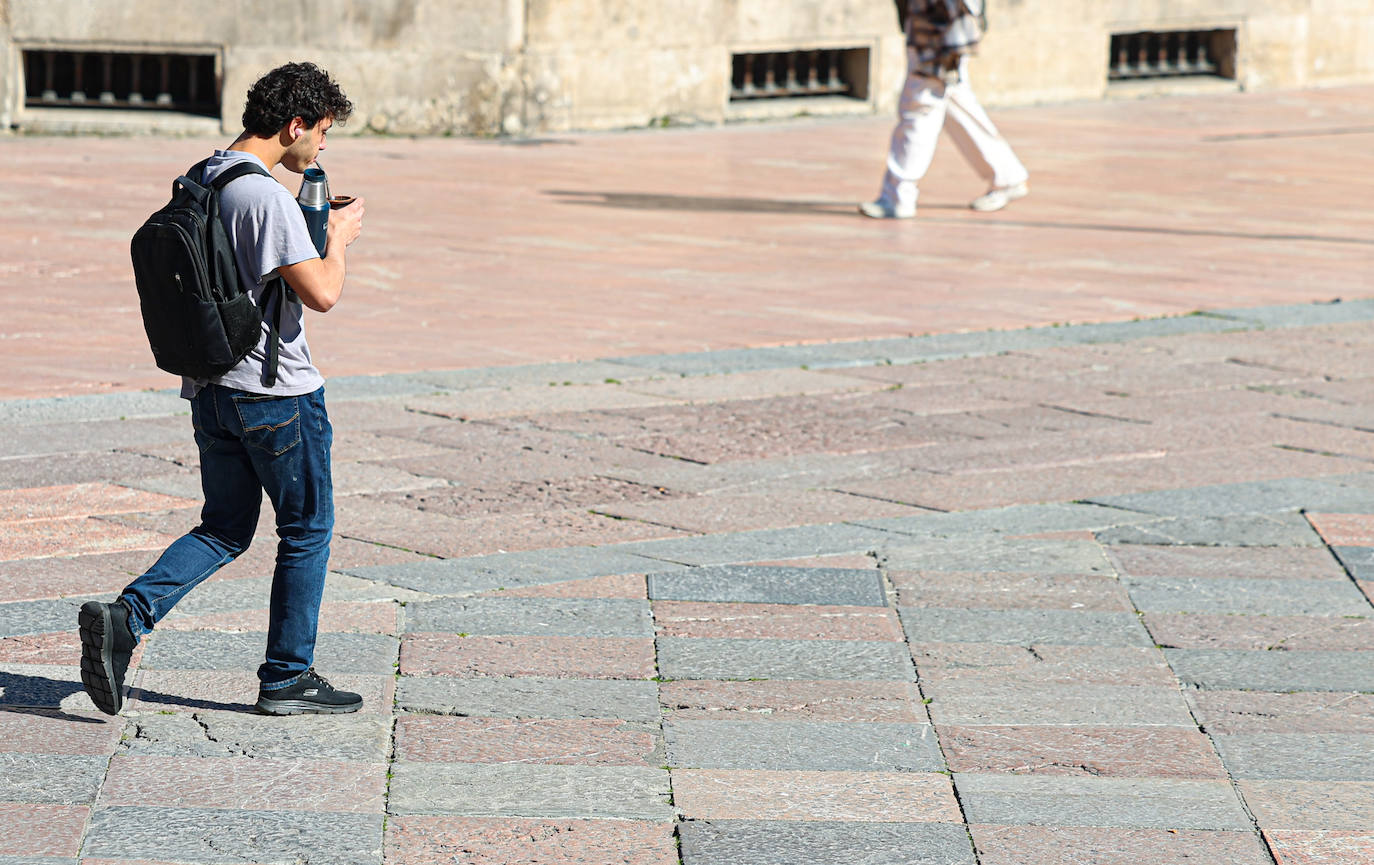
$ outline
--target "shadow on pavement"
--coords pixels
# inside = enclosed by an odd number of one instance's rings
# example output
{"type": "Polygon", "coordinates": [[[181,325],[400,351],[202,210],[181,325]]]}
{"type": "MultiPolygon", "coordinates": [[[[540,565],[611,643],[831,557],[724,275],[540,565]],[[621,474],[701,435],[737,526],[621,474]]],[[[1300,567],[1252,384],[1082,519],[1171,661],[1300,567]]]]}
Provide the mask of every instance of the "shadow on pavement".
{"type": "MultiPolygon", "coordinates": [[[[0,671],[0,711],[13,713],[42,715],[82,723],[99,723],[98,719],[67,713],[61,709],[62,702],[69,697],[84,692],[82,683],[0,671]]],[[[194,709],[206,709],[246,713],[256,711],[252,705],[244,703],[229,703],[191,698],[132,688],[127,699],[194,709]]]]}
{"type": "Polygon", "coordinates": [[[795,201],[760,198],[717,196],[694,196],[642,193],[602,192],[562,190],[543,190],[544,194],[562,197],[558,203],[635,210],[668,210],[677,211],[844,215],[856,214],[857,201],[795,201]]]}

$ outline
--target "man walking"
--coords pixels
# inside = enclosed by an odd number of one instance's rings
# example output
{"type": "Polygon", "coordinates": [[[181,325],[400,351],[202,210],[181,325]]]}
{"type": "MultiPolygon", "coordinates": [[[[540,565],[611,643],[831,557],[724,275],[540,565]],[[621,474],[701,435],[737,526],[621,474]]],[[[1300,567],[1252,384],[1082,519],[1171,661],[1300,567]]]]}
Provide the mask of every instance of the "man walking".
{"type": "MultiPolygon", "coordinates": [[[[274,506],[279,542],[270,598],[266,656],[259,670],[258,710],[272,714],[354,712],[362,706],[361,696],[335,689],[313,670],[313,657],[333,524],[330,454],[332,431],[326,412],[322,377],[312,362],[304,331],[304,305],[323,314],[339,300],[345,278],[345,248],[360,236],[363,202],[330,213],[325,254],[318,255],[295,197],[270,176],[251,172],[221,187],[220,217],[233,249],[241,283],[269,322],[281,319],[279,349],[266,322],[257,348],[226,374],[207,382],[183,378],[182,397],[189,399],[205,500],[199,525],[168,547],[151,569],[124,588],[115,603],[88,602],[79,613],[83,685],[98,709],[116,715],[123,706],[124,679],[134,647],[186,593],[248,548],[257,525],[264,490],[274,506]],[[280,276],[292,290],[266,290],[280,276]]],[[[242,162],[269,171],[278,164],[299,175],[315,161],[332,123],[348,119],[354,106],[327,73],[310,63],[291,63],[270,71],[251,86],[243,116],[244,131],[227,149],[215,151],[204,166],[202,184],[242,162]]]]}
{"type": "Polygon", "coordinates": [[[967,60],[984,34],[984,0],[895,0],[907,36],[908,74],[899,105],[899,122],[893,132],[887,166],[878,198],[858,207],[864,215],[875,218],[910,218],[915,216],[918,193],[917,184],[930,167],[940,130],[947,127],[959,150],[990,188],[969,205],[977,211],[995,211],[1028,194],[1028,173],[982,108],[967,80],[967,60]]]}

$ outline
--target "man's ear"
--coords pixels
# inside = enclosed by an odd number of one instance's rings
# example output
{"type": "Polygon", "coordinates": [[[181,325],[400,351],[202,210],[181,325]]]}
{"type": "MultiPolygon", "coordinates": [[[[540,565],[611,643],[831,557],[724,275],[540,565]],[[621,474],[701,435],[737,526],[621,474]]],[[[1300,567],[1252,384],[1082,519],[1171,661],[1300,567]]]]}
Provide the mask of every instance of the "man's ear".
{"type": "Polygon", "coordinates": [[[305,133],[305,123],[301,117],[295,117],[289,125],[288,129],[290,136],[293,140],[298,139],[305,133]]]}

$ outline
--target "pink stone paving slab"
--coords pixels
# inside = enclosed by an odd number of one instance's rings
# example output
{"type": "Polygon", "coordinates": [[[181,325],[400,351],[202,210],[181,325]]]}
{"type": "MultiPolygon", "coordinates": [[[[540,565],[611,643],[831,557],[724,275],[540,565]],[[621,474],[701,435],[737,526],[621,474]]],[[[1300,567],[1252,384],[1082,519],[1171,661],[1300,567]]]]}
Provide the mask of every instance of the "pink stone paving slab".
{"type": "MultiPolygon", "coordinates": [[[[193,711],[206,708],[250,712],[257,697],[259,681],[253,671],[140,670],[132,680],[126,703],[127,710],[147,712],[168,711],[193,711]]],[[[361,694],[364,702],[361,712],[367,714],[390,713],[395,691],[395,676],[360,675],[338,672],[322,664],[321,671],[335,687],[361,694]]]]}
{"type": "Polygon", "coordinates": [[[88,712],[0,712],[0,751],[14,753],[85,755],[106,755],[112,752],[122,733],[123,723],[92,709],[88,712]]]}
{"type": "Polygon", "coordinates": [[[79,484],[6,490],[0,490],[0,526],[6,531],[14,530],[11,524],[35,521],[187,507],[199,503],[180,498],[152,493],[113,484],[91,482],[79,484]]]}
{"type": "Polygon", "coordinates": [[[0,803],[0,856],[29,857],[69,857],[74,859],[78,854],[87,821],[90,815],[90,807],[23,803],[0,803]]]}
{"type": "Polygon", "coordinates": [[[622,599],[647,599],[647,587],[644,574],[625,574],[599,577],[492,591],[480,594],[479,597],[622,599]]]}
{"type": "Polygon", "coordinates": [[[330,547],[330,566],[334,569],[358,568],[380,565],[403,564],[429,560],[434,557],[358,539],[351,536],[353,526],[336,524],[334,537],[330,547]]]}
{"type": "Polygon", "coordinates": [[[1326,831],[1266,830],[1265,835],[1279,865],[1374,865],[1374,831],[1326,831]]]}
{"type": "Polygon", "coordinates": [[[1374,782],[1332,781],[1238,781],[1238,787],[1248,807],[1261,827],[1267,830],[1334,830],[1367,829],[1374,826],[1374,782]]]}
{"type": "Polygon", "coordinates": [[[160,549],[129,552],[104,553],[67,557],[53,557],[0,561],[0,596],[7,601],[29,600],[87,594],[98,594],[117,591],[152,564],[160,553],[160,549]]]}
{"type": "Polygon", "coordinates": [[[1326,543],[1332,546],[1374,546],[1374,515],[1307,513],[1306,518],[1322,536],[1326,543]]]}
{"type": "Polygon", "coordinates": [[[382,763],[361,763],[313,759],[292,760],[253,758],[159,757],[114,755],[101,791],[101,803],[108,806],[189,807],[320,812],[374,813],[383,810],[387,783],[387,766],[382,763]]]}
{"type": "Polygon", "coordinates": [[[1344,571],[1327,550],[1318,548],[1160,546],[1150,545],[1120,545],[1105,548],[1109,557],[1120,573],[1136,576],[1187,578],[1218,577],[1241,578],[1309,579],[1339,579],[1345,576],[1344,571]]]}
{"type": "Polygon", "coordinates": [[[396,760],[428,762],[553,764],[562,765],[632,765],[657,766],[662,764],[661,753],[655,758],[658,741],[656,733],[628,727],[619,720],[515,720],[459,717],[400,716],[396,729],[396,760]]]}
{"type": "Polygon", "coordinates": [[[1284,693],[1218,690],[1214,691],[1189,691],[1187,695],[1199,724],[1210,733],[1216,735],[1255,733],[1343,733],[1366,734],[1374,733],[1374,695],[1355,693],[1326,693],[1306,692],[1284,693]]]}
{"type": "Polygon", "coordinates": [[[632,391],[622,384],[601,384],[561,386],[518,386],[506,388],[482,388],[435,396],[408,397],[405,401],[407,410],[441,417],[468,420],[508,417],[537,412],[548,413],[657,406],[679,401],[671,397],[651,395],[632,391]]]}
{"type": "Polygon", "coordinates": [[[0,639],[0,663],[79,666],[82,650],[78,632],[74,629],[69,631],[19,636],[0,639]]]}
{"type": "MultiPolygon", "coordinates": [[[[657,482],[653,470],[646,472],[652,482],[642,483],[590,474],[597,469],[590,465],[583,469],[587,474],[567,476],[568,467],[555,464],[548,467],[548,475],[529,480],[505,477],[483,480],[479,477],[458,478],[453,481],[435,481],[438,485],[423,489],[379,494],[372,499],[460,519],[509,514],[530,514],[548,510],[602,508],[648,502],[657,503],[687,496],[657,482]]],[[[566,446],[573,452],[582,444],[569,442],[566,446]]],[[[490,472],[490,465],[482,464],[481,470],[490,472]]]]}
{"type": "Polygon", "coordinates": [[[1207,737],[1196,729],[1033,726],[939,726],[938,733],[950,769],[955,772],[1067,775],[1102,777],[1157,777],[1211,779],[1227,778],[1226,771],[1207,737]]]}
{"type": "Polygon", "coordinates": [[[657,635],[668,637],[738,638],[827,640],[902,641],[904,636],[895,612],[889,609],[869,607],[808,605],[705,603],[701,602],[657,601],[652,603],[657,635]]]}
{"type": "Polygon", "coordinates": [[[677,865],[679,858],[672,824],[622,820],[552,820],[411,816],[390,817],[384,843],[386,865],[434,865],[445,861],[467,865],[677,865]]]}
{"type": "Polygon", "coordinates": [[[715,820],[785,820],[879,822],[941,822],[958,823],[962,820],[949,777],[934,773],[909,773],[816,771],[709,770],[675,770],[671,772],[675,804],[686,819],[715,820]]]}
{"type": "Polygon", "coordinates": [[[854,520],[905,516],[924,512],[908,505],[823,490],[804,490],[789,494],[784,504],[773,494],[741,495],[717,495],[649,502],[634,502],[593,505],[593,510],[612,516],[640,520],[691,532],[716,533],[834,523],[854,520]]]}
{"type": "Polygon", "coordinates": [[[915,684],[896,682],[819,681],[703,681],[681,680],[661,683],[660,702],[677,719],[699,719],[781,721],[925,723],[928,719],[915,684]]]}
{"type": "Polygon", "coordinates": [[[459,519],[351,496],[336,503],[337,520],[347,526],[351,537],[447,558],[458,558],[495,553],[682,537],[684,532],[631,520],[618,520],[592,514],[584,510],[558,510],[527,514],[500,515],[484,518],[459,519]]]}
{"type": "Polygon", "coordinates": [[[896,588],[899,605],[919,607],[1013,609],[1051,609],[1132,612],[1134,608],[1123,585],[1113,577],[1089,575],[1067,575],[997,572],[938,572],[888,571],[888,577],[896,588]]]}
{"type": "Polygon", "coordinates": [[[1196,614],[1170,614],[1146,613],[1143,620],[1157,644],[1171,648],[1190,649],[1298,650],[1374,650],[1374,619],[1313,616],[1239,616],[1196,614]]]}
{"type": "Polygon", "coordinates": [[[1105,647],[1048,645],[1025,646],[967,643],[912,643],[912,652],[922,681],[936,682],[991,683],[1018,682],[1028,685],[1063,684],[1091,684],[1177,688],[1176,679],[1159,650],[1145,647],[1105,647]]]}
{"type": "Polygon", "coordinates": [[[158,549],[167,546],[175,537],[153,531],[126,526],[104,519],[89,517],[73,517],[30,521],[6,525],[0,537],[0,560],[32,558],[54,556],[74,556],[95,553],[106,553],[158,549]]]}
{"type": "Polygon", "coordinates": [[[996,826],[972,824],[970,828],[980,865],[1147,865],[1271,865],[1271,861],[1258,837],[1248,832],[1226,831],[1019,826],[996,826]]]}
{"type": "MultiPolygon", "coordinates": [[[[391,601],[371,602],[324,602],[320,609],[319,632],[393,634],[397,632],[397,606],[391,601]]],[[[178,615],[175,610],[158,624],[159,630],[209,630],[229,632],[267,632],[269,617],[268,610],[264,609],[199,615],[178,615]]],[[[263,603],[267,605],[268,597],[264,590],[263,603]]]]}
{"type": "Polygon", "coordinates": [[[463,677],[518,676],[613,679],[646,679],[655,676],[654,643],[650,638],[600,638],[557,636],[464,636],[452,634],[408,634],[401,639],[400,670],[403,675],[450,675],[463,677]]]}

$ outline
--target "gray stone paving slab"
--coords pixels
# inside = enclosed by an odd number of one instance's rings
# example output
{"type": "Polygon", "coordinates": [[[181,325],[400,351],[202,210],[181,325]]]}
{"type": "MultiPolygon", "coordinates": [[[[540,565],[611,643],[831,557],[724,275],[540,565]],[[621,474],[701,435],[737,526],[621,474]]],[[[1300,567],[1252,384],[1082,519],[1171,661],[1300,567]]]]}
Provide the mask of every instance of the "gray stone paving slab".
{"type": "Polygon", "coordinates": [[[79,609],[84,600],[65,599],[14,602],[0,605],[0,638],[43,633],[75,630],[79,609]]]}
{"type": "Polygon", "coordinates": [[[1215,735],[1212,738],[1226,768],[1234,778],[1265,780],[1279,779],[1321,781],[1374,781],[1374,734],[1337,733],[1255,733],[1249,734],[1215,735]]]}
{"type": "MultiPolygon", "coordinates": [[[[327,395],[330,402],[380,398],[398,399],[406,396],[427,395],[438,390],[435,386],[422,380],[417,376],[402,374],[331,376],[327,383],[327,395]]],[[[405,410],[398,404],[397,413],[405,410]]]]}
{"type": "Polygon", "coordinates": [[[1015,682],[972,681],[926,686],[930,714],[936,725],[1060,725],[1125,727],[1160,726],[1194,728],[1195,724],[1182,694],[1175,688],[1104,685],[1037,685],[1029,687],[1015,682]]]}
{"type": "Polygon", "coordinates": [[[1350,575],[1356,579],[1363,580],[1374,580],[1374,547],[1363,547],[1340,546],[1330,548],[1350,575]]]}
{"type": "Polygon", "coordinates": [[[388,806],[389,814],[402,815],[514,816],[544,818],[600,818],[669,821],[673,819],[668,771],[649,767],[620,767],[508,764],[450,764],[397,762],[393,765],[388,806]]]}
{"type": "Polygon", "coordinates": [[[190,443],[192,433],[189,417],[158,417],[119,420],[7,425],[0,425],[0,458],[66,454],[127,448],[132,450],[171,443],[190,443]]]}
{"type": "Polygon", "coordinates": [[[497,554],[457,559],[437,560],[400,565],[386,565],[344,569],[344,573],[435,595],[469,595],[505,588],[514,588],[611,575],[643,573],[649,570],[664,570],[672,566],[609,546],[605,547],[578,547],[497,554]]]}
{"type": "Polygon", "coordinates": [[[55,857],[7,856],[0,856],[0,865],[79,865],[79,860],[74,858],[55,857]]]}
{"type": "MultiPolygon", "coordinates": [[[[787,528],[620,544],[614,549],[657,560],[699,566],[745,563],[763,560],[779,560],[843,554],[863,554],[877,549],[893,541],[893,534],[853,524],[836,523],[787,528]]],[[[644,570],[663,570],[655,565],[644,570]]]]}
{"type": "MultiPolygon", "coordinates": [[[[268,609],[272,577],[265,575],[204,582],[179,601],[168,616],[173,617],[268,609]]],[[[365,580],[341,574],[331,574],[327,577],[323,599],[326,602],[359,602],[392,601],[415,597],[415,593],[399,589],[389,584],[365,580]]]]}
{"type": "Polygon", "coordinates": [[[173,390],[162,390],[69,396],[48,398],[6,400],[0,401],[0,426],[41,423],[65,423],[100,420],[113,420],[129,417],[150,417],[169,416],[189,413],[188,403],[173,390]]]}
{"type": "Polygon", "coordinates": [[[229,862],[258,863],[323,863],[330,865],[380,865],[382,856],[382,815],[334,813],[132,806],[97,808],[92,815],[82,852],[83,858],[106,858],[222,865],[229,862]]]}
{"type": "Polygon", "coordinates": [[[306,715],[294,717],[286,724],[280,718],[233,712],[199,711],[194,713],[146,714],[130,718],[119,752],[137,756],[243,757],[277,759],[302,758],[364,762],[384,762],[389,758],[391,747],[391,718],[387,715],[306,715]]]}
{"type": "Polygon", "coordinates": [[[776,770],[824,770],[929,772],[946,769],[933,728],[927,724],[774,721],[678,720],[665,723],[664,731],[668,761],[673,768],[776,770]]]}
{"type": "Polygon", "coordinates": [[[0,707],[15,708],[59,708],[69,711],[84,711],[92,709],[92,705],[81,684],[79,667],[75,664],[62,666],[48,665],[0,664],[0,707]]]}
{"type": "Polygon", "coordinates": [[[1196,517],[1170,518],[1114,528],[1096,533],[1098,540],[1105,544],[1259,547],[1323,547],[1323,540],[1300,513],[1289,512],[1276,514],[1251,514],[1216,517],[1196,517]]]}
{"type": "Polygon", "coordinates": [[[1247,578],[1183,578],[1122,576],[1136,609],[1147,612],[1208,613],[1253,615],[1368,616],[1374,614],[1369,602],[1354,584],[1347,580],[1298,580],[1247,578]]]}
{"type": "Polygon", "coordinates": [[[1045,609],[1011,610],[950,609],[926,607],[901,607],[898,611],[910,642],[981,643],[1028,645],[1152,646],[1154,643],[1136,614],[1045,609]]]}
{"type": "Polygon", "coordinates": [[[423,371],[409,374],[408,378],[439,388],[454,390],[604,383],[609,379],[624,381],[644,379],[654,375],[654,370],[615,361],[576,361],[450,370],[423,371]]]}
{"type": "MultiPolygon", "coordinates": [[[[231,633],[206,631],[164,631],[154,632],[147,640],[141,663],[143,669],[170,670],[255,670],[262,662],[266,644],[266,632],[231,633]]],[[[395,637],[371,634],[322,633],[318,636],[315,655],[318,666],[325,671],[345,671],[350,674],[393,674],[400,643],[395,637]]]]}
{"type": "Polygon", "coordinates": [[[867,606],[886,606],[885,591],[875,562],[874,569],[802,568],[747,566],[727,566],[695,568],[647,575],[648,595],[651,600],[669,600],[734,603],[765,603],[867,606]]]}
{"type": "Polygon", "coordinates": [[[0,752],[0,802],[19,802],[41,804],[93,804],[106,773],[108,757],[101,755],[31,754],[0,752]]]}
{"type": "Polygon", "coordinates": [[[896,533],[927,537],[936,537],[973,534],[988,535],[1019,535],[1078,530],[1101,530],[1148,519],[1137,512],[1091,504],[1070,502],[1013,506],[972,511],[924,514],[898,517],[854,520],[854,524],[896,533]]]}
{"type": "Polygon", "coordinates": [[[1077,345],[1126,342],[1134,340],[1202,333],[1217,333],[1244,329],[1236,320],[1220,317],[1210,313],[1129,321],[1083,324],[1051,329],[1051,335],[1057,336],[1064,345],[1077,345]]]}
{"type": "Polygon", "coordinates": [[[1302,509],[1360,513],[1374,511],[1374,490],[1343,485],[1332,479],[1289,478],[1276,480],[1214,485],[1184,489],[1090,498],[1092,503],[1167,516],[1202,517],[1258,513],[1272,513],[1302,509]]]}
{"type": "Polygon", "coordinates": [[[932,538],[914,546],[907,541],[886,546],[881,550],[880,561],[884,567],[895,570],[960,571],[1050,572],[1060,574],[1110,574],[1115,571],[1099,545],[1091,541],[1028,539],[1011,538],[1001,535],[971,535],[952,538],[932,538]]]}
{"type": "Polygon", "coordinates": [[[1226,830],[1249,831],[1253,826],[1229,782],[1219,781],[988,775],[955,773],[955,784],[968,822],[981,824],[1226,830]]]}
{"type": "Polygon", "coordinates": [[[875,681],[910,681],[914,678],[913,665],[904,643],[824,640],[717,639],[661,637],[656,641],[660,674],[667,679],[779,679],[821,681],[851,679],[875,681]]]}
{"type": "Polygon", "coordinates": [[[1374,692],[1374,651],[1265,651],[1165,649],[1164,653],[1179,680],[1186,685],[1206,690],[1312,691],[1351,691],[1374,692]]]}
{"type": "Polygon", "coordinates": [[[1267,328],[1295,328],[1337,323],[1369,321],[1374,318],[1374,300],[1357,299],[1325,303],[1292,304],[1219,311],[1210,314],[1227,317],[1245,325],[1267,328]]]}
{"type": "Polygon", "coordinates": [[[495,598],[447,599],[410,603],[405,609],[403,628],[408,633],[444,632],[483,635],[540,635],[594,637],[651,637],[654,632],[649,602],[629,599],[495,598]]]}
{"type": "Polygon", "coordinates": [[[966,829],[961,825],[934,823],[881,823],[716,820],[683,822],[679,827],[683,865],[883,865],[976,865],[966,829]]]}
{"type": "Polygon", "coordinates": [[[658,699],[658,684],[652,681],[582,680],[533,678],[472,678],[403,676],[398,680],[396,703],[398,709],[408,712],[472,717],[578,719],[612,718],[636,722],[658,722],[661,717],[658,699]]]}
{"type": "Polygon", "coordinates": [[[162,460],[143,455],[103,450],[64,455],[56,460],[50,455],[38,457],[26,457],[0,460],[0,489],[20,489],[33,487],[37,478],[43,486],[51,486],[86,483],[107,483],[116,477],[123,483],[142,477],[165,475],[169,464],[162,460]]]}

